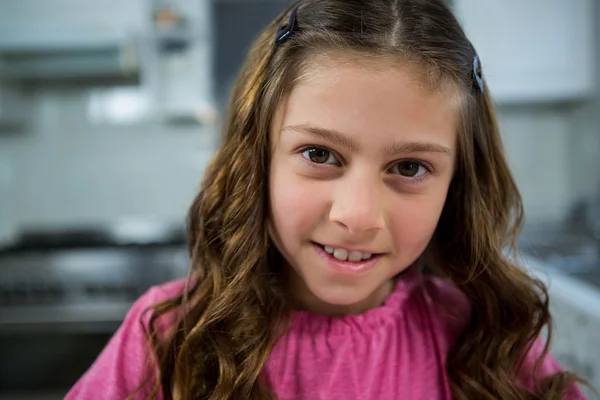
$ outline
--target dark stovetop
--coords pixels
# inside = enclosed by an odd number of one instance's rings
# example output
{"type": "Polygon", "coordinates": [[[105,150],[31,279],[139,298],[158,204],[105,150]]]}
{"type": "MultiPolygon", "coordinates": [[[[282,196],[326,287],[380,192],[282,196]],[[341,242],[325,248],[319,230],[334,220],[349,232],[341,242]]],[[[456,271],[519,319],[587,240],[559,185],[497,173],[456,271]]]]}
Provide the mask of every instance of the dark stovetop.
{"type": "Polygon", "coordinates": [[[93,248],[135,247],[184,245],[186,241],[185,231],[181,227],[165,226],[150,226],[134,228],[116,225],[108,227],[79,227],[49,230],[24,230],[13,242],[0,247],[0,255],[5,254],[36,251],[93,248]]]}

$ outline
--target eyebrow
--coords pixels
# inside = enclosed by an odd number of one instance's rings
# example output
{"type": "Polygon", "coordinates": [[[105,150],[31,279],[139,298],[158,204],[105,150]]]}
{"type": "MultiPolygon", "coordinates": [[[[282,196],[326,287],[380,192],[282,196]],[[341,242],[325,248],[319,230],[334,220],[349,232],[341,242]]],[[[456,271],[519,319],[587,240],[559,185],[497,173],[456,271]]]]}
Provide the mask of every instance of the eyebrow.
{"type": "MultiPolygon", "coordinates": [[[[357,141],[340,132],[334,130],[305,125],[297,125],[295,126],[287,126],[282,130],[288,132],[306,134],[326,140],[353,152],[358,152],[360,147],[357,141]]],[[[399,154],[414,153],[437,153],[452,157],[452,152],[448,147],[434,143],[427,142],[407,141],[405,142],[395,142],[390,145],[385,147],[382,151],[383,156],[394,156],[399,154]]]]}

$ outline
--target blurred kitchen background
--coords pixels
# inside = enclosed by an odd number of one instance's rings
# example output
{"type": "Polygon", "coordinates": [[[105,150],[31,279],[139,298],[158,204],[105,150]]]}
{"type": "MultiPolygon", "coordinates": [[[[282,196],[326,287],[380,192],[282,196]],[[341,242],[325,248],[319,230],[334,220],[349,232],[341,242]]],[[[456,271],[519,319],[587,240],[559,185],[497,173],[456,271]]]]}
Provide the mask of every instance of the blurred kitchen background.
{"type": "MultiPolygon", "coordinates": [[[[215,150],[229,91],[249,46],[259,31],[290,2],[283,0],[0,0],[0,399],[60,399],[94,359],[119,324],[132,301],[151,285],[185,275],[187,264],[183,231],[186,210],[199,186],[203,171],[215,150]]],[[[594,0],[453,0],[452,5],[483,60],[484,73],[496,101],[508,156],[525,201],[526,225],[521,238],[524,265],[550,284],[556,331],[553,352],[560,361],[600,388],[600,94],[597,83],[600,77],[600,5],[594,0]]]]}

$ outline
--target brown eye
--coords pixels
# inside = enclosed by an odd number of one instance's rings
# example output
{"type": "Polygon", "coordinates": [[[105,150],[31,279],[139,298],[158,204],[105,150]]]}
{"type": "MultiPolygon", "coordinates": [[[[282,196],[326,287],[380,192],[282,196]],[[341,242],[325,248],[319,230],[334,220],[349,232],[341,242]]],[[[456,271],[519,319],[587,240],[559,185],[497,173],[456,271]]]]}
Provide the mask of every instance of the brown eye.
{"type": "Polygon", "coordinates": [[[303,154],[306,158],[313,162],[318,164],[322,164],[326,163],[333,164],[337,163],[337,161],[330,151],[326,149],[322,148],[318,148],[310,148],[304,151],[303,154]]]}
{"type": "Polygon", "coordinates": [[[392,168],[392,172],[409,178],[414,178],[419,177],[423,175],[427,172],[426,168],[420,163],[415,161],[404,161],[396,164],[392,168]]]}

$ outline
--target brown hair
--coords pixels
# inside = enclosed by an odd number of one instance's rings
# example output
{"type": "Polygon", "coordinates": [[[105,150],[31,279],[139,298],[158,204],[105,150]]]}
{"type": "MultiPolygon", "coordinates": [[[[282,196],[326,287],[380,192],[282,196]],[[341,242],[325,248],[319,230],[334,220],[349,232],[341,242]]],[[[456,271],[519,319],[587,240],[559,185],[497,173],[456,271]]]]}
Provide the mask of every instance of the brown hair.
{"type": "Polygon", "coordinates": [[[570,373],[558,373],[536,384],[537,396],[526,391],[516,379],[523,357],[544,327],[551,328],[546,288],[510,261],[502,250],[515,250],[523,212],[520,196],[506,162],[487,86],[482,93],[473,78],[474,49],[443,0],[305,0],[298,10],[297,29],[279,47],[274,44],[278,24],[287,22],[291,8],[280,15],[257,39],[240,74],[232,94],[223,143],[207,169],[201,190],[189,210],[188,229],[192,259],[188,286],[183,295],[154,306],[149,331],[155,350],[157,369],[153,396],[161,389],[168,399],[263,399],[276,398],[261,374],[276,339],[284,330],[291,312],[279,279],[282,258],[269,238],[267,227],[269,152],[269,128],[276,109],[316,53],[335,52],[343,54],[409,61],[422,70],[432,88],[449,83],[458,90],[462,100],[457,166],[439,224],[426,255],[428,272],[450,278],[472,303],[472,319],[448,355],[447,371],[455,399],[559,399],[576,378],[570,373]],[[155,328],[160,317],[172,312],[180,316],[171,336],[162,339],[155,328]]]}

